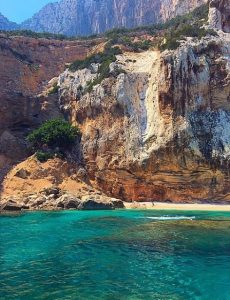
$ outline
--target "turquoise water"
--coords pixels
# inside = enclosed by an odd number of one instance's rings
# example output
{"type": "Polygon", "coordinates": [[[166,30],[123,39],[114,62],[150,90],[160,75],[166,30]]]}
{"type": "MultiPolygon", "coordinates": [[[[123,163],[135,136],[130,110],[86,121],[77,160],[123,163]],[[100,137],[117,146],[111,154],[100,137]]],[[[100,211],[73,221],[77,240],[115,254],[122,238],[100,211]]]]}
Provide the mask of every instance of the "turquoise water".
{"type": "Polygon", "coordinates": [[[103,211],[79,212],[70,211],[66,212],[39,212],[8,216],[0,216],[0,299],[63,299],[107,299],[111,300],[120,299],[200,299],[215,300],[230,299],[230,213],[154,211],[103,211]]]}

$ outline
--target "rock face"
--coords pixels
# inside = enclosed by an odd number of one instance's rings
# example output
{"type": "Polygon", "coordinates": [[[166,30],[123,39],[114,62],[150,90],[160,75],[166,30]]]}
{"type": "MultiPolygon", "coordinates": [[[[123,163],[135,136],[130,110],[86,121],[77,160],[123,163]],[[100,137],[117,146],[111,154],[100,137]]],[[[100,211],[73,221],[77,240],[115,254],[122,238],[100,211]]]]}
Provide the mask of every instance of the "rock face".
{"type": "Polygon", "coordinates": [[[0,30],[14,30],[18,29],[19,26],[15,23],[14,22],[10,22],[7,18],[0,13],[0,30]]]}
{"type": "Polygon", "coordinates": [[[16,202],[18,201],[12,200],[7,200],[0,208],[0,212],[1,210],[4,211],[15,211],[13,212],[20,211],[26,209],[30,208],[29,207],[24,205],[24,204],[16,202]]]}
{"type": "Polygon", "coordinates": [[[79,165],[58,159],[49,160],[45,163],[40,163],[33,156],[19,164],[9,172],[2,185],[0,197],[0,211],[10,211],[33,210],[58,210],[67,209],[90,210],[124,208],[124,204],[121,200],[108,197],[102,192],[94,188],[87,177],[86,175],[83,180],[79,173],[83,169],[79,165]]]}
{"type": "MultiPolygon", "coordinates": [[[[40,164],[31,158],[15,167],[8,175],[2,184],[3,206],[12,200],[9,205],[16,206],[11,197],[13,192],[19,199],[16,204],[42,209],[69,208],[75,209],[114,208],[123,204],[112,197],[128,201],[164,201],[187,202],[201,201],[220,202],[230,202],[230,37],[226,24],[222,22],[218,30],[218,36],[208,35],[199,40],[190,38],[184,39],[176,50],[166,51],[151,50],[138,53],[126,52],[116,57],[116,61],[110,64],[110,75],[94,87],[88,92],[86,83],[96,78],[100,69],[98,64],[92,64],[89,68],[72,72],[67,69],[51,82],[58,82],[59,89],[58,100],[52,96],[41,97],[45,103],[44,112],[49,117],[54,110],[48,107],[57,103],[61,113],[74,124],[78,124],[82,133],[82,160],[80,165],[70,165],[69,163],[55,160],[40,164]],[[27,200],[21,204],[22,198],[27,200]],[[44,193],[44,188],[50,191],[44,193]]],[[[7,154],[7,140],[15,148],[15,136],[5,128],[0,140],[7,154]]],[[[220,14],[221,20],[226,20],[226,10],[220,14]]],[[[0,163],[5,164],[4,156],[0,157],[0,163]]],[[[227,1],[219,1],[225,8],[227,1]]],[[[3,120],[7,117],[2,113],[3,120]]],[[[211,27],[217,28],[211,22],[211,27]]]]}
{"type": "Polygon", "coordinates": [[[180,14],[184,14],[198,6],[207,2],[207,0],[193,0],[191,1],[185,0],[116,0],[63,0],[62,1],[48,4],[39,12],[30,19],[21,24],[22,28],[30,29],[34,31],[58,33],[69,35],[88,35],[96,33],[101,33],[112,28],[125,27],[129,28],[144,25],[163,22],[180,14]]]}
{"type": "Polygon", "coordinates": [[[47,84],[50,79],[57,75],[65,69],[65,63],[71,62],[76,59],[83,59],[94,45],[91,41],[62,41],[21,37],[8,37],[3,34],[0,37],[0,178],[2,167],[7,165],[9,161],[15,161],[23,159],[27,154],[24,137],[28,134],[28,130],[43,121],[44,119],[51,118],[60,114],[57,103],[57,97],[52,95],[54,101],[47,102],[46,99],[36,97],[43,89],[47,84]]]}
{"type": "Polygon", "coordinates": [[[220,1],[218,0],[211,0],[210,2],[209,19],[210,27],[218,30],[222,30],[227,33],[230,33],[230,4],[225,0],[220,1]]]}
{"type": "MultiPolygon", "coordinates": [[[[230,43],[229,34],[219,37],[205,37],[200,41],[186,40],[176,51],[166,51],[162,54],[157,51],[149,51],[137,54],[128,53],[118,56],[116,64],[118,68],[125,71],[119,75],[105,79],[102,84],[96,85],[91,93],[78,94],[80,84],[84,88],[83,82],[94,78],[95,74],[94,68],[78,71],[74,73],[67,71],[59,77],[61,108],[70,119],[80,125],[83,134],[82,139],[83,154],[88,173],[98,187],[109,195],[128,201],[135,200],[139,201],[146,200],[164,201],[169,200],[186,202],[207,200],[216,201],[230,201],[230,179],[229,174],[230,152],[230,71],[229,67],[230,43]]],[[[113,70],[115,66],[113,64],[109,67],[113,70]]]]}

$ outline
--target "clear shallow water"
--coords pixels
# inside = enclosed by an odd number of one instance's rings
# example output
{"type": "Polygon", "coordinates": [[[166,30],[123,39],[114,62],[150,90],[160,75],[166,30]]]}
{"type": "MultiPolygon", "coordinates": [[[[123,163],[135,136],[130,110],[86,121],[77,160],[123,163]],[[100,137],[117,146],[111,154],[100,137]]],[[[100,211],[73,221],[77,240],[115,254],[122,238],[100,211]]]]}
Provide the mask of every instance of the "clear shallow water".
{"type": "Polygon", "coordinates": [[[11,216],[0,216],[0,299],[56,299],[120,299],[171,299],[212,299],[217,300],[230,299],[230,213],[208,212],[113,211],[69,212],[53,212],[29,213],[11,216]]]}

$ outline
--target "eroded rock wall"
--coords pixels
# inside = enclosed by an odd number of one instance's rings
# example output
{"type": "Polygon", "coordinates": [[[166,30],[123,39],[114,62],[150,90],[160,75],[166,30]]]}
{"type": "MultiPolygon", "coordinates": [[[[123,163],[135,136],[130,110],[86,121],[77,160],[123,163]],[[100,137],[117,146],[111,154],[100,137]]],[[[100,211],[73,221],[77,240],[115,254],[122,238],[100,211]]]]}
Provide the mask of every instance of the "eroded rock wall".
{"type": "Polygon", "coordinates": [[[229,1],[223,0],[210,0],[209,19],[210,27],[218,30],[222,30],[223,32],[230,33],[230,5],[229,1]]]}
{"type": "MultiPolygon", "coordinates": [[[[95,86],[91,93],[79,94],[79,86],[94,78],[95,70],[85,70],[72,73],[67,71],[59,77],[61,110],[69,117],[72,122],[79,124],[83,133],[82,142],[84,161],[89,174],[95,185],[109,195],[128,200],[189,201],[216,200],[220,199],[224,201],[230,200],[229,177],[230,142],[230,96],[229,57],[230,43],[229,38],[205,37],[200,42],[189,40],[185,41],[176,51],[167,51],[161,54],[157,51],[149,51],[137,54],[127,53],[117,57],[117,67],[125,71],[118,76],[106,79],[99,85],[95,86]]],[[[111,70],[116,66],[112,65],[111,70]]]]}
{"type": "MultiPolygon", "coordinates": [[[[65,69],[65,64],[74,60],[84,58],[93,47],[95,45],[90,41],[62,41],[30,38],[24,37],[8,37],[1,33],[0,38],[0,154],[5,156],[5,162],[8,161],[7,157],[15,162],[26,156],[27,152],[24,138],[28,131],[43,120],[59,114],[59,109],[57,99],[53,96],[52,101],[47,102],[46,99],[39,99],[35,96],[42,91],[50,79],[59,74],[65,69]]],[[[0,163],[0,169],[5,166],[0,163]]]]}

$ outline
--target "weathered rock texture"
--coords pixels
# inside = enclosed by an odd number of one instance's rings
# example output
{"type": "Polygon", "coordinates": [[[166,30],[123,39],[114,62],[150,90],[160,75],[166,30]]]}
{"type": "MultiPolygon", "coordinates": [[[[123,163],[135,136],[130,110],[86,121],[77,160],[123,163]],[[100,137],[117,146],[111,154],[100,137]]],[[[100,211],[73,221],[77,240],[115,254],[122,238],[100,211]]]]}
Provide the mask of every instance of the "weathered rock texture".
{"type": "Polygon", "coordinates": [[[207,0],[154,0],[69,0],[62,0],[62,1],[46,5],[43,9],[21,25],[23,28],[30,29],[34,31],[41,31],[57,33],[62,33],[68,35],[88,35],[96,33],[101,33],[111,28],[126,27],[132,27],[149,24],[163,22],[178,15],[184,14],[198,6],[207,2],[207,0]]]}
{"type": "Polygon", "coordinates": [[[111,65],[111,72],[116,67],[125,71],[116,78],[111,77],[96,86],[90,94],[79,93],[79,86],[84,87],[85,82],[95,77],[95,67],[73,73],[67,71],[59,77],[61,110],[69,117],[71,121],[79,124],[83,133],[82,142],[84,160],[90,177],[95,180],[95,185],[108,194],[126,200],[185,201],[214,200],[230,201],[230,179],[229,175],[230,153],[230,75],[229,64],[230,44],[229,35],[222,37],[207,37],[198,42],[190,40],[185,42],[175,51],[167,51],[162,54],[156,51],[152,51],[136,54],[127,53],[118,57],[116,63],[111,65]]]}
{"type": "MultiPolygon", "coordinates": [[[[200,40],[189,38],[183,41],[178,49],[161,53],[155,49],[140,53],[124,53],[118,56],[116,62],[110,65],[110,76],[94,87],[89,94],[86,89],[87,82],[94,79],[98,72],[98,65],[94,64],[89,68],[72,72],[66,70],[52,82],[58,81],[59,91],[59,105],[61,113],[73,123],[80,126],[82,133],[82,154],[83,160],[70,171],[70,165],[64,163],[49,162],[44,171],[42,165],[30,160],[12,171],[5,179],[2,186],[2,197],[7,200],[15,188],[14,194],[24,195],[25,191],[40,194],[43,188],[56,185],[62,190],[73,191],[74,197],[80,198],[86,208],[92,207],[91,197],[84,199],[83,195],[89,191],[82,189],[81,195],[77,194],[81,187],[77,185],[78,176],[85,176],[83,182],[94,189],[108,196],[128,201],[166,201],[184,202],[205,201],[230,202],[230,196],[230,36],[226,29],[226,25],[219,28],[219,36],[206,36],[200,40]],[[27,166],[34,168],[32,173],[27,166]],[[79,166],[83,166],[83,170],[78,170],[79,166]],[[40,181],[44,176],[46,181],[40,181]]],[[[46,108],[58,104],[53,96],[43,96],[42,100],[49,105],[43,108],[48,117],[53,109],[46,108]]],[[[66,198],[60,202],[60,207],[77,206],[78,200],[66,204],[66,198]]],[[[14,143],[14,138],[5,133],[1,139],[14,143]]],[[[52,200],[54,207],[59,204],[52,200]]],[[[6,204],[13,206],[13,202],[6,204]]],[[[0,157],[0,162],[5,160],[0,157]]],[[[224,5],[228,2],[220,2],[224,5]]],[[[47,203],[40,207],[46,207],[47,203]]]]}
{"type": "Polygon", "coordinates": [[[9,172],[3,184],[0,200],[0,211],[19,211],[27,209],[32,210],[54,210],[69,209],[90,210],[123,208],[124,206],[122,201],[118,199],[108,197],[102,192],[93,188],[91,183],[87,180],[87,174],[86,170],[76,164],[61,160],[56,158],[45,163],[40,163],[33,156],[19,164],[9,172]]]}
{"type": "Polygon", "coordinates": [[[216,0],[211,0],[210,2],[209,19],[210,27],[218,30],[222,30],[227,33],[230,33],[230,5],[229,1],[223,0],[222,1],[216,0]]]}
{"type": "Polygon", "coordinates": [[[71,62],[76,59],[83,59],[94,45],[91,41],[61,41],[20,37],[7,37],[4,35],[0,35],[0,169],[7,165],[8,160],[16,161],[21,159],[26,156],[25,142],[23,138],[28,132],[28,129],[40,123],[45,119],[50,118],[59,114],[58,106],[53,95],[53,101],[46,102],[46,99],[39,99],[35,96],[42,91],[52,77],[56,76],[65,69],[65,63],[71,62]]]}

